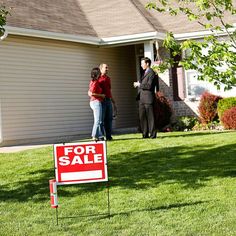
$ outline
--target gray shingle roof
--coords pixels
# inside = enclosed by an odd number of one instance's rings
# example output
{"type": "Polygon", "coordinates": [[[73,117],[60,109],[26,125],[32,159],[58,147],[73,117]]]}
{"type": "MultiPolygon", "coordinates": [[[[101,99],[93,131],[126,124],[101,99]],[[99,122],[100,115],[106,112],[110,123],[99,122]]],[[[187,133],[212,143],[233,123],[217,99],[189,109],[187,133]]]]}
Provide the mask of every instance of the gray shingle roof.
{"type": "MultiPolygon", "coordinates": [[[[203,31],[204,29],[202,26],[195,21],[189,21],[185,15],[181,14],[180,14],[176,16],[171,16],[167,13],[159,13],[158,11],[154,10],[148,10],[149,14],[155,19],[159,19],[159,21],[160,25],[157,25],[157,27],[161,27],[167,31],[171,31],[176,34],[183,33],[194,32],[203,31]]],[[[236,15],[233,16],[228,13],[225,13],[224,17],[224,21],[230,23],[235,23],[236,21],[236,15]]],[[[135,1],[139,1],[145,6],[148,1],[149,0],[133,0],[135,1]]],[[[213,24],[219,24],[219,20],[217,23],[217,20],[214,20],[210,22],[213,24]]],[[[190,8],[194,10],[194,5],[189,4],[189,8],[190,8]]],[[[236,2],[236,0],[233,1],[236,2]]]]}
{"type": "MultiPolygon", "coordinates": [[[[171,31],[175,33],[179,33],[194,32],[203,30],[201,26],[195,22],[189,22],[184,15],[180,15],[173,17],[153,10],[149,11],[144,7],[148,0],[64,0],[4,0],[5,5],[12,8],[10,17],[8,17],[8,25],[11,26],[29,29],[33,29],[73,35],[80,35],[93,36],[101,38],[137,34],[157,31],[163,33],[167,31],[171,31]]],[[[230,22],[236,22],[236,15],[234,17],[227,15],[226,20],[230,22]]]]}
{"type": "Polygon", "coordinates": [[[97,33],[87,19],[86,14],[82,10],[78,0],[4,0],[4,4],[8,7],[12,7],[11,11],[11,16],[8,17],[7,21],[7,25],[11,26],[16,27],[46,31],[76,35],[82,35],[97,36],[97,33]]]}
{"type": "Polygon", "coordinates": [[[140,13],[132,3],[130,0],[96,0],[98,1],[90,0],[79,0],[81,6],[87,17],[89,21],[93,26],[99,37],[106,37],[126,35],[142,33],[156,31],[140,13]],[[98,4],[93,4],[96,2],[98,4]]]}

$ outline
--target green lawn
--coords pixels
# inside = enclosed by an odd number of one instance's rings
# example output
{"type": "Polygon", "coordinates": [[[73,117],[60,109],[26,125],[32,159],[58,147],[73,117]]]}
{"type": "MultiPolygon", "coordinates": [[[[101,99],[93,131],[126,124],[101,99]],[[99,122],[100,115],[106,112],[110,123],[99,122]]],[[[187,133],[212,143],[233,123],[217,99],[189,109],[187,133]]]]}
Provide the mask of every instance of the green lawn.
{"type": "Polygon", "coordinates": [[[236,132],[174,132],[172,133],[161,133],[156,140],[141,139],[141,134],[135,134],[114,136],[114,141],[108,143],[107,147],[109,168],[108,168],[110,191],[111,217],[106,217],[107,209],[107,189],[105,183],[58,186],[59,204],[59,225],[56,226],[55,209],[50,208],[48,180],[54,178],[53,155],[51,146],[33,150],[10,154],[0,154],[0,235],[99,235],[181,235],[217,235],[221,236],[236,235],[236,132]]]}

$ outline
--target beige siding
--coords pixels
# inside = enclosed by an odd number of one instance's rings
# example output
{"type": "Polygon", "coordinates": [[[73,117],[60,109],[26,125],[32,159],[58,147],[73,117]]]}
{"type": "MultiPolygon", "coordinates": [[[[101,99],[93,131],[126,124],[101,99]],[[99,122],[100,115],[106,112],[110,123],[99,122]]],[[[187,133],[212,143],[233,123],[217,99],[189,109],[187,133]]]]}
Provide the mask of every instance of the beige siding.
{"type": "Polygon", "coordinates": [[[90,134],[93,121],[92,112],[89,106],[89,99],[87,95],[88,85],[90,78],[90,71],[92,67],[96,66],[101,62],[107,62],[110,67],[109,73],[112,79],[113,96],[116,99],[119,113],[115,123],[117,128],[131,127],[135,126],[136,118],[135,91],[132,87],[132,83],[135,78],[135,58],[133,46],[129,46],[113,48],[100,48],[93,46],[79,44],[67,43],[56,41],[38,40],[27,38],[10,37],[0,44],[0,53],[2,60],[0,66],[0,83],[1,117],[2,124],[1,131],[3,141],[2,145],[23,142],[27,140],[36,140],[47,141],[49,138],[56,139],[70,136],[88,135],[90,134]]]}

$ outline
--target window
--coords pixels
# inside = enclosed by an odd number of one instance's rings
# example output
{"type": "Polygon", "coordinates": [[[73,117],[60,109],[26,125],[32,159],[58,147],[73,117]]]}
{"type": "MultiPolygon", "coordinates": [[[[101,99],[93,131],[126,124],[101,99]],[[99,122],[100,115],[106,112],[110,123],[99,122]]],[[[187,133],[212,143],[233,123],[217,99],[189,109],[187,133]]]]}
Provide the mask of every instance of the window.
{"type": "Polygon", "coordinates": [[[201,94],[205,91],[207,91],[213,94],[223,96],[221,97],[225,97],[236,96],[236,87],[228,91],[224,91],[224,86],[222,85],[220,90],[217,90],[217,89],[213,84],[209,82],[203,81],[197,79],[197,72],[193,70],[186,70],[185,73],[186,83],[187,99],[192,100],[199,100],[201,96],[201,94]]]}
{"type": "MultiPolygon", "coordinates": [[[[208,82],[199,80],[197,79],[197,75],[198,75],[197,71],[191,70],[187,70],[186,72],[185,70],[186,86],[186,91],[187,99],[192,100],[199,100],[201,95],[204,91],[207,91],[213,94],[222,96],[223,97],[236,96],[236,87],[228,91],[224,91],[224,86],[222,85],[219,91],[217,89],[213,84],[213,83],[208,82]]],[[[225,66],[221,66],[223,67],[216,68],[221,71],[226,70],[227,67],[225,66]]],[[[209,49],[211,45],[209,45],[209,48],[207,48],[203,49],[203,53],[206,54],[207,54],[209,49]]],[[[185,52],[185,56],[188,56],[189,51],[187,49],[185,52]]],[[[232,48],[233,51],[236,49],[232,48]]]]}

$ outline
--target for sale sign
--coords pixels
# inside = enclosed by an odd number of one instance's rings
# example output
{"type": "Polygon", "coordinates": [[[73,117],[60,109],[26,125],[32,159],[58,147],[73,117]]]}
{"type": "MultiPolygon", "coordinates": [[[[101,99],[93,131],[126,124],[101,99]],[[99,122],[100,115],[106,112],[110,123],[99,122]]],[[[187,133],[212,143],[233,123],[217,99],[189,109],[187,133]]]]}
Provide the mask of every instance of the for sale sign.
{"type": "Polygon", "coordinates": [[[75,143],[69,144],[55,144],[54,147],[55,172],[56,176],[56,180],[58,185],[70,184],[108,181],[107,169],[106,148],[105,141],[100,141],[98,142],[75,143]]]}

